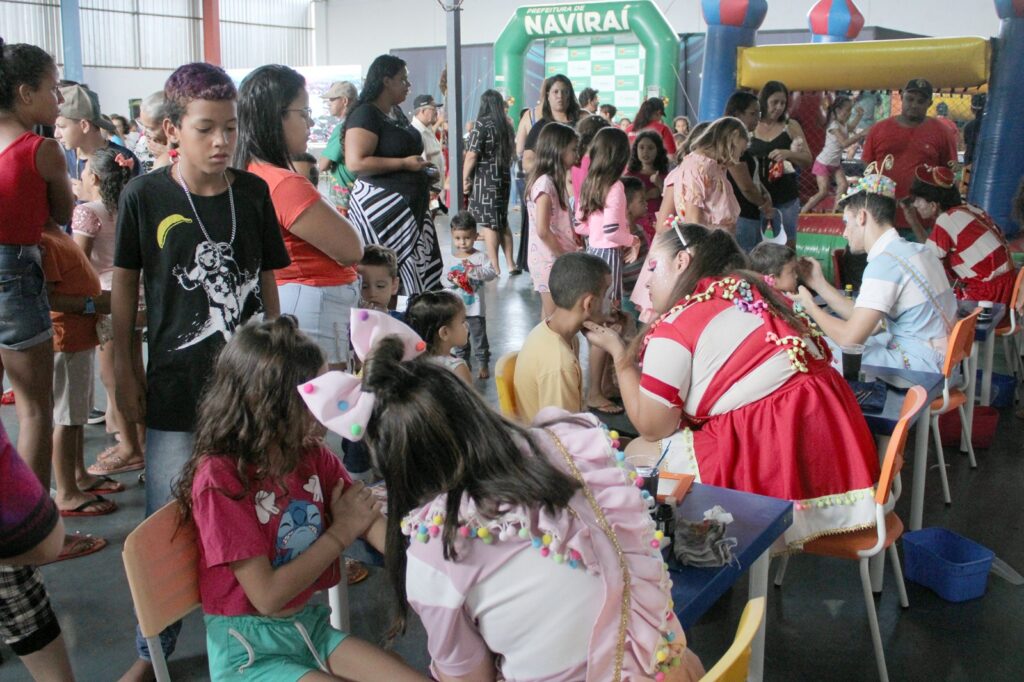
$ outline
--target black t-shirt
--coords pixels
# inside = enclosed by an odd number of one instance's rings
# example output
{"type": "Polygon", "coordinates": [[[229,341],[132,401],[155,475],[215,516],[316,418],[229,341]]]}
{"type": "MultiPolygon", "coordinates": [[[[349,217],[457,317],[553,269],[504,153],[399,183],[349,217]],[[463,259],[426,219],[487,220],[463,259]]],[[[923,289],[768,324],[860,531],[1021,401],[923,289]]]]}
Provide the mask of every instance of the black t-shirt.
{"type": "Polygon", "coordinates": [[[259,273],[285,267],[290,264],[266,182],[252,174],[232,168],[237,231],[231,242],[231,217],[228,192],[210,197],[193,195],[193,200],[212,241],[208,243],[180,185],[174,180],[169,166],[130,181],[119,200],[114,266],[142,272],[147,310],[148,345],[146,426],[159,430],[192,431],[195,427],[196,407],[203,388],[212,371],[214,359],[238,326],[263,312],[259,273]]]}
{"type": "MultiPolygon", "coordinates": [[[[760,209],[756,205],[749,201],[740,189],[733,177],[729,172],[728,178],[741,209],[740,216],[744,218],[757,219],[761,218],[760,209]]],[[[747,150],[740,158],[741,162],[745,163],[752,179],[756,182],[757,178],[758,161],[747,150]]]]}
{"type": "MultiPolygon", "coordinates": [[[[542,118],[537,120],[529,132],[524,145],[524,150],[535,151],[541,132],[548,123],[557,122],[552,119],[542,118]]],[[[567,126],[575,127],[575,122],[560,122],[567,126]]]]}
{"type": "Polygon", "coordinates": [[[973,119],[965,124],[963,131],[964,147],[964,165],[972,165],[980,126],[980,120],[981,116],[980,114],[973,119]]]}
{"type": "MultiPolygon", "coordinates": [[[[392,158],[402,158],[421,155],[424,150],[421,134],[403,117],[393,118],[386,115],[372,103],[363,103],[353,110],[346,120],[346,129],[358,128],[367,130],[379,137],[373,156],[392,158]]],[[[403,195],[412,207],[421,202],[425,205],[429,198],[428,176],[423,171],[397,171],[378,175],[359,174],[360,178],[369,183],[403,195]]]]}

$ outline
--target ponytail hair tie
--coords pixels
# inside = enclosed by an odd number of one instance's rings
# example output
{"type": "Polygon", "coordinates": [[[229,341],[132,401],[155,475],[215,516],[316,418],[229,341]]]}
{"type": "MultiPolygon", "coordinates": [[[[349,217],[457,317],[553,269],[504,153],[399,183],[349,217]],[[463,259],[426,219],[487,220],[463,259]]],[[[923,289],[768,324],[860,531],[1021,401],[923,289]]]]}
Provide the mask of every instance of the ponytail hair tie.
{"type": "Polygon", "coordinates": [[[135,162],[134,158],[130,157],[126,157],[123,153],[118,153],[115,157],[115,161],[120,167],[129,169],[130,170],[134,169],[135,162]]]}

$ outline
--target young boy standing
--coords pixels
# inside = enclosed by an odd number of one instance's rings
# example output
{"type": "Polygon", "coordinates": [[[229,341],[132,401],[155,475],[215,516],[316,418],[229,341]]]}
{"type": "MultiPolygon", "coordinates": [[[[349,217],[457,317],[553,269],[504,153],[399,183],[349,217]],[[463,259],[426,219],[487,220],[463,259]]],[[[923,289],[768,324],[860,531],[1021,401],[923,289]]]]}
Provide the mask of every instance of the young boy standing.
{"type": "MultiPolygon", "coordinates": [[[[179,67],[165,83],[165,131],[170,142],[178,145],[173,164],[131,181],[123,193],[119,205],[112,294],[112,310],[118,403],[127,421],[146,423],[146,514],[151,514],[171,499],[171,485],[191,456],[197,404],[216,357],[234,330],[254,316],[277,317],[279,308],[274,270],[290,264],[266,183],[249,173],[228,167],[237,139],[236,89],[229,76],[218,67],[200,62],[179,67]],[[149,360],[145,380],[137,375],[130,351],[135,325],[140,274],[145,283],[149,360]]],[[[140,659],[123,679],[146,679],[151,673],[144,641],[137,636],[140,659]]],[[[170,627],[163,635],[164,650],[173,650],[176,633],[170,627]]]]}
{"type": "Polygon", "coordinates": [[[586,321],[604,322],[608,313],[604,308],[605,294],[611,283],[611,270],[607,263],[595,255],[579,252],[560,255],[551,269],[549,287],[555,307],[554,312],[531,331],[517,357],[514,378],[516,401],[522,417],[529,423],[543,407],[556,406],[574,413],[584,411],[582,373],[578,357],[579,349],[578,335],[586,321]]]}
{"type": "Polygon", "coordinates": [[[461,211],[450,220],[454,263],[449,263],[446,268],[445,286],[454,290],[464,301],[471,340],[466,346],[454,349],[456,356],[467,360],[472,350],[480,364],[477,376],[480,380],[489,378],[490,352],[486,329],[485,308],[483,285],[497,277],[497,273],[486,254],[476,249],[475,244],[478,235],[476,221],[469,211],[461,211]]]}
{"type": "MultiPolygon", "coordinates": [[[[118,506],[95,492],[111,493],[120,491],[125,488],[114,480],[87,475],[84,465],[84,429],[92,405],[94,377],[94,352],[99,343],[96,328],[96,313],[109,313],[109,296],[101,293],[100,282],[87,256],[61,228],[51,221],[44,229],[41,240],[43,273],[46,282],[54,333],[53,342],[54,350],[53,467],[57,492],[55,501],[62,516],[97,516],[112,513],[118,506]]],[[[106,540],[89,536],[66,535],[60,559],[71,559],[93,553],[106,545],[106,540]]]]}
{"type": "Polygon", "coordinates": [[[363,257],[357,268],[361,281],[361,292],[360,307],[386,312],[400,320],[404,317],[394,310],[394,301],[399,289],[400,283],[398,272],[397,256],[393,250],[383,246],[370,244],[364,247],[363,257]]]}

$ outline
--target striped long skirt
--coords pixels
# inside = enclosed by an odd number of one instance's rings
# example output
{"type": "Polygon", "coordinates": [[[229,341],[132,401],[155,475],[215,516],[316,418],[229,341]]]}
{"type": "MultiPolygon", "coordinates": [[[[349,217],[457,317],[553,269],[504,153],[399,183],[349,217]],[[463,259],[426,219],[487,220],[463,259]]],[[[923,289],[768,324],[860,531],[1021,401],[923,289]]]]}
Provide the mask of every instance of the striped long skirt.
{"type": "Polygon", "coordinates": [[[364,244],[376,244],[392,249],[396,253],[402,294],[407,296],[422,292],[441,288],[442,261],[436,231],[429,211],[425,211],[422,220],[418,220],[407,201],[401,194],[371,184],[359,179],[353,186],[349,208],[349,219],[360,233],[364,244]]]}

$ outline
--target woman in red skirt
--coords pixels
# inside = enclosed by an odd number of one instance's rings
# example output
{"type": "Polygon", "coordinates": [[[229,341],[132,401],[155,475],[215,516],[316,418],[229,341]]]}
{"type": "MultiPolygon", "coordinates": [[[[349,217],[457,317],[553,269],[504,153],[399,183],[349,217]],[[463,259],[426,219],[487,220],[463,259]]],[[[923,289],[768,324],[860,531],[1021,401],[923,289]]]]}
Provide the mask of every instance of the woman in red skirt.
{"type": "Polygon", "coordinates": [[[694,474],[700,482],[794,501],[794,523],[784,536],[785,549],[796,549],[818,536],[874,526],[873,486],[880,470],[874,442],[855,398],[841,375],[830,367],[830,354],[821,334],[802,310],[769,288],[760,276],[748,271],[746,258],[730,235],[692,224],[676,225],[656,238],[650,256],[652,302],[661,316],[639,338],[638,349],[626,349],[615,331],[588,323],[587,339],[613,355],[626,412],[644,440],[657,444],[668,471],[694,474]]]}

